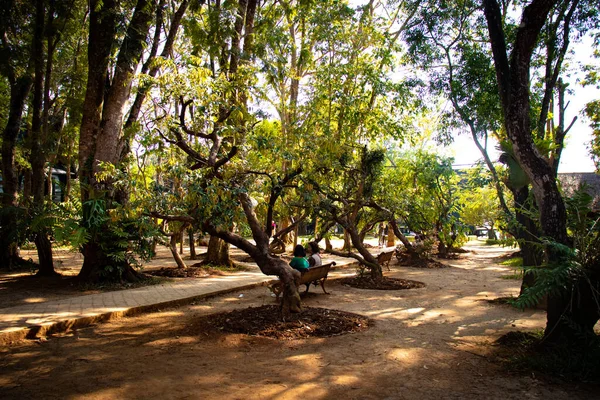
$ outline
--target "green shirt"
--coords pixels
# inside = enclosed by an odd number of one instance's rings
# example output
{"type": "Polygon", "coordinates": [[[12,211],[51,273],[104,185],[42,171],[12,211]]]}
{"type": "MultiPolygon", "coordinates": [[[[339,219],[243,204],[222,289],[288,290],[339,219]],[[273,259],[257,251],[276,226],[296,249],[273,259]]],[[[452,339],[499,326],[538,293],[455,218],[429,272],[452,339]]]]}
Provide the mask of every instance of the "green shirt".
{"type": "Polygon", "coordinates": [[[309,267],[309,263],[308,262],[305,258],[301,257],[295,257],[291,259],[290,265],[291,267],[301,272],[304,272],[308,271],[309,267]]]}

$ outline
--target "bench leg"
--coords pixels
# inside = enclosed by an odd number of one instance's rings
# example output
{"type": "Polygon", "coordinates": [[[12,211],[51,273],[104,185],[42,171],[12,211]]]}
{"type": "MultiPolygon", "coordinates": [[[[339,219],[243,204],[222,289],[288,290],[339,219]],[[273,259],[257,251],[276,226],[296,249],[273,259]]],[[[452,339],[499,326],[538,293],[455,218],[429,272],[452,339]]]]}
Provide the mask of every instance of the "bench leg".
{"type": "Polygon", "coordinates": [[[329,293],[325,290],[325,286],[324,285],[327,278],[323,278],[320,282],[322,289],[325,294],[331,294],[329,293]]]}
{"type": "Polygon", "coordinates": [[[303,293],[307,294],[309,291],[310,285],[311,283],[309,282],[305,284],[306,288],[305,292],[303,293]]]}

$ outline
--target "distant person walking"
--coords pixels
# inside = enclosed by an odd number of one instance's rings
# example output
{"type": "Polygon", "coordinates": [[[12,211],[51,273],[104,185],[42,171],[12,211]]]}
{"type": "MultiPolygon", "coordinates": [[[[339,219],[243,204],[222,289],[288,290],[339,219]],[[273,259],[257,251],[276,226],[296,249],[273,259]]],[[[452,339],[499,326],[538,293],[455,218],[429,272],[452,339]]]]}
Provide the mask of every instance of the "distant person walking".
{"type": "Polygon", "coordinates": [[[387,229],[387,225],[383,222],[381,222],[379,226],[378,236],[379,238],[379,242],[378,244],[380,248],[385,247],[386,245],[387,229]]]}

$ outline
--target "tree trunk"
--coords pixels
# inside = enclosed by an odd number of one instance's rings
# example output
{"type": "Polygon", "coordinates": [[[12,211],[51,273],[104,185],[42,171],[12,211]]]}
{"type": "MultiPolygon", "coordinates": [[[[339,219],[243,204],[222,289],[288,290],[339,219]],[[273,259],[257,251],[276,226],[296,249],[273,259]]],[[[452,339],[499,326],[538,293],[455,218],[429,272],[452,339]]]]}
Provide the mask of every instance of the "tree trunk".
{"type": "MultiPolygon", "coordinates": [[[[565,205],[557,186],[554,166],[536,149],[532,132],[534,126],[531,119],[530,82],[530,69],[532,56],[548,18],[550,11],[558,0],[532,0],[523,10],[522,21],[513,36],[516,40],[508,47],[504,29],[502,13],[496,0],[483,0],[503,112],[503,123],[508,137],[512,144],[516,159],[531,181],[533,191],[539,210],[541,229],[545,237],[549,238],[545,251],[546,258],[550,264],[566,263],[565,256],[556,245],[570,246],[567,230],[567,217],[565,205]],[[510,59],[507,51],[507,47],[511,48],[510,59]]],[[[598,312],[591,312],[587,305],[595,301],[592,290],[585,290],[582,286],[589,284],[580,279],[569,284],[554,288],[548,297],[547,322],[544,335],[547,342],[562,343],[577,341],[581,334],[594,336],[593,326],[598,319],[598,312]]],[[[547,91],[553,89],[551,81],[546,81],[547,91]]],[[[567,42],[569,31],[566,25],[567,42]]]]}
{"type": "Polygon", "coordinates": [[[448,256],[448,248],[438,234],[437,236],[438,242],[438,257],[443,258],[447,258],[448,256]]]}
{"type": "MultiPolygon", "coordinates": [[[[528,267],[541,266],[543,262],[543,250],[542,245],[539,240],[541,233],[538,226],[535,221],[530,218],[531,212],[537,212],[533,199],[530,198],[528,185],[521,188],[512,190],[515,206],[515,214],[518,225],[513,233],[518,241],[524,266],[528,267]]],[[[528,272],[523,274],[523,280],[521,285],[520,294],[523,294],[526,288],[531,287],[535,284],[535,277],[532,273],[528,272]]],[[[540,308],[545,308],[546,304],[546,300],[544,299],[536,306],[540,308]]]]}
{"type": "Polygon", "coordinates": [[[240,193],[239,200],[253,235],[254,244],[231,231],[218,229],[211,225],[209,221],[205,221],[203,225],[203,229],[210,234],[219,238],[235,246],[250,255],[264,274],[269,275],[276,275],[280,280],[284,288],[282,302],[282,311],[284,316],[292,312],[301,312],[301,302],[296,283],[296,279],[300,277],[300,273],[292,268],[282,259],[269,255],[269,237],[265,229],[263,230],[264,225],[259,222],[254,210],[251,199],[247,193],[240,193]]]}
{"type": "Polygon", "coordinates": [[[173,233],[170,237],[169,244],[169,248],[176,263],[178,268],[183,269],[187,268],[187,267],[183,259],[180,254],[177,250],[177,240],[179,236],[180,236],[178,232],[177,233],[173,233]]]}
{"type": "Polygon", "coordinates": [[[190,259],[192,260],[196,260],[197,258],[195,243],[194,230],[189,228],[188,232],[188,236],[190,251],[190,259]]]}
{"type": "Polygon", "coordinates": [[[344,231],[344,241],[342,250],[345,251],[351,251],[352,247],[350,235],[346,229],[344,231]]]}
{"type": "Polygon", "coordinates": [[[392,229],[394,234],[402,243],[403,244],[406,251],[411,257],[418,257],[418,253],[415,250],[413,245],[399,229],[395,220],[390,220],[389,225],[392,229]]]}
{"type": "Polygon", "coordinates": [[[115,261],[109,257],[110,251],[100,248],[99,242],[90,242],[82,251],[84,259],[83,265],[78,277],[81,281],[96,283],[107,281],[118,282],[137,282],[141,280],[143,276],[135,270],[125,261],[115,261]]]}
{"type": "MultiPolygon", "coordinates": [[[[32,173],[33,211],[33,215],[42,216],[45,212],[45,193],[46,181],[45,170],[47,149],[45,133],[43,129],[42,116],[44,89],[44,50],[43,41],[44,31],[45,9],[43,0],[36,0],[36,20],[33,43],[34,76],[32,114],[31,145],[31,153],[30,157],[32,173]]],[[[56,274],[53,264],[51,243],[49,239],[50,229],[42,224],[34,233],[35,237],[34,241],[36,245],[39,261],[39,275],[51,276],[56,274]]],[[[51,53],[47,62],[51,65],[51,53]]],[[[51,171],[47,171],[50,178],[51,178],[51,171]]],[[[46,82],[47,90],[50,90],[46,82]]]]}
{"type": "MultiPolygon", "coordinates": [[[[100,162],[106,162],[119,165],[123,143],[121,139],[123,122],[124,108],[129,98],[133,77],[146,44],[146,40],[156,5],[154,0],[138,0],[117,56],[111,82],[108,73],[113,48],[117,41],[117,34],[119,17],[119,6],[117,0],[90,0],[90,21],[88,51],[88,77],[80,131],[79,150],[79,160],[81,188],[81,199],[84,204],[83,221],[87,224],[90,216],[90,208],[84,205],[90,200],[100,200],[108,204],[114,201],[113,185],[111,181],[96,182],[96,173],[100,172],[100,162]]],[[[135,278],[135,270],[126,262],[111,262],[108,252],[112,244],[111,229],[106,225],[93,227],[92,240],[83,246],[84,262],[80,275],[81,279],[93,279],[104,278],[108,280],[135,278]]]]}
{"type": "Polygon", "coordinates": [[[223,240],[215,236],[210,236],[206,257],[203,262],[205,264],[209,264],[217,266],[225,266],[229,268],[233,268],[233,263],[230,258],[229,250],[231,246],[223,240]]]}
{"type": "Polygon", "coordinates": [[[370,275],[373,280],[381,280],[383,277],[383,271],[377,260],[366,248],[360,238],[359,234],[353,229],[345,229],[348,233],[354,247],[364,259],[367,267],[370,271],[370,275]]]}
{"type": "Polygon", "coordinates": [[[184,240],[184,231],[182,230],[178,236],[179,246],[179,253],[182,254],[183,254],[184,240]]]}
{"type": "Polygon", "coordinates": [[[53,266],[52,246],[47,234],[37,234],[35,237],[35,242],[37,250],[39,262],[39,270],[37,274],[39,276],[53,276],[60,275],[55,270],[53,266]]]}
{"type": "MultiPolygon", "coordinates": [[[[284,244],[289,245],[293,244],[295,247],[295,241],[294,243],[295,238],[292,236],[294,231],[281,235],[280,239],[284,244]]],[[[290,226],[290,219],[288,218],[283,218],[281,222],[281,227],[280,225],[279,230],[283,230],[290,226]]],[[[272,233],[275,234],[275,232],[272,233]]]]}
{"type": "Polygon", "coordinates": [[[388,232],[387,247],[394,247],[395,245],[395,237],[394,228],[388,222],[388,232]]]}
{"type": "Polygon", "coordinates": [[[69,154],[67,162],[66,173],[66,182],[64,194],[64,201],[66,202],[70,201],[71,183],[71,159],[72,149],[70,145],[69,150],[69,154]]]}
{"type": "Polygon", "coordinates": [[[10,99],[8,120],[3,132],[2,141],[2,211],[0,215],[0,268],[6,268],[10,269],[22,261],[19,256],[17,222],[18,218],[17,209],[18,180],[15,168],[15,156],[16,140],[21,128],[22,115],[33,81],[32,73],[27,73],[10,84],[10,99]]]}
{"type": "Polygon", "coordinates": [[[294,229],[293,245],[294,249],[298,244],[298,240],[299,238],[298,231],[299,227],[297,224],[294,229]]]}

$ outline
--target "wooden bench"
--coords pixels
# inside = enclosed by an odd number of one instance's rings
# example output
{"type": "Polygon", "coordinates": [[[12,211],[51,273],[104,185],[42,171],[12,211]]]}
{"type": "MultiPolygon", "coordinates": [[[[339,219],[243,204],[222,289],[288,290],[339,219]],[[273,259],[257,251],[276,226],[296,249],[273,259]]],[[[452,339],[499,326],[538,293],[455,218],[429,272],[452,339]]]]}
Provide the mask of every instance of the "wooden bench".
{"type": "MultiPolygon", "coordinates": [[[[296,283],[298,287],[303,284],[306,285],[306,289],[305,293],[308,293],[310,285],[313,284],[316,286],[320,284],[325,294],[329,294],[325,289],[324,285],[327,278],[329,272],[332,266],[336,265],[335,261],[316,267],[312,267],[307,271],[303,273],[300,278],[296,283]]],[[[270,290],[276,295],[277,300],[279,300],[279,297],[283,290],[283,286],[281,282],[277,281],[269,286],[270,290]]]]}
{"type": "Polygon", "coordinates": [[[377,257],[378,264],[383,267],[385,266],[390,272],[390,269],[389,264],[395,252],[395,250],[392,251],[380,253],[377,257]]]}

